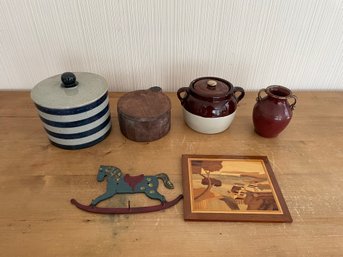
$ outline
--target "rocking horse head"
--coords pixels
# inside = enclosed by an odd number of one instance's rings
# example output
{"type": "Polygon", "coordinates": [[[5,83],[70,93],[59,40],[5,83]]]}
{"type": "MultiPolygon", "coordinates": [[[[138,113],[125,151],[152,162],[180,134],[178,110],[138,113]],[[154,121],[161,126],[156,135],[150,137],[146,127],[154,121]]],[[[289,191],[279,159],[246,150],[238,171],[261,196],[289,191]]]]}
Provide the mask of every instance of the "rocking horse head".
{"type": "Polygon", "coordinates": [[[106,176],[112,176],[116,175],[117,176],[121,176],[122,173],[120,169],[114,166],[111,166],[101,165],[98,171],[97,180],[98,182],[102,182],[104,180],[106,176]]]}

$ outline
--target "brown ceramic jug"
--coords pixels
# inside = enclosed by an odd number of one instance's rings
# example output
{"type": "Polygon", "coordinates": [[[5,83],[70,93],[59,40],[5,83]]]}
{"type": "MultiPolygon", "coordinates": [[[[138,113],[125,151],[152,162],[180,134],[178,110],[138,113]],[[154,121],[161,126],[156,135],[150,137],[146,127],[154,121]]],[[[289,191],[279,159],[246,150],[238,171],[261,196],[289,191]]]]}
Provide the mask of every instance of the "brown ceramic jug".
{"type": "Polygon", "coordinates": [[[258,93],[257,101],[254,107],[253,112],[253,121],[256,133],[264,137],[270,138],[275,137],[286,128],[290,121],[292,117],[293,111],[295,107],[296,101],[296,97],[291,90],[285,87],[278,85],[273,85],[261,90],[258,93]],[[264,91],[267,95],[262,98],[260,94],[264,91]],[[293,99],[293,103],[289,104],[288,99],[293,99]]]}

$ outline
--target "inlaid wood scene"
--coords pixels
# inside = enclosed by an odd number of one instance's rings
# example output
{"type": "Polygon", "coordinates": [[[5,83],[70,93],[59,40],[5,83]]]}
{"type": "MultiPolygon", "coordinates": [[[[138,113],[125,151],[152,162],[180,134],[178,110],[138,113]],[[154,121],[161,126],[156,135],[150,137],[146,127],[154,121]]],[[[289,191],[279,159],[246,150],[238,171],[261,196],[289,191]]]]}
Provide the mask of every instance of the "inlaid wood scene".
{"type": "Polygon", "coordinates": [[[206,219],[232,220],[266,221],[265,218],[271,217],[271,221],[276,221],[275,217],[290,217],[287,208],[285,204],[268,160],[264,155],[260,157],[256,156],[251,157],[247,156],[183,156],[184,167],[184,171],[187,182],[184,185],[184,189],[187,200],[185,206],[185,219],[191,218],[188,215],[197,219],[202,216],[206,219]]]}

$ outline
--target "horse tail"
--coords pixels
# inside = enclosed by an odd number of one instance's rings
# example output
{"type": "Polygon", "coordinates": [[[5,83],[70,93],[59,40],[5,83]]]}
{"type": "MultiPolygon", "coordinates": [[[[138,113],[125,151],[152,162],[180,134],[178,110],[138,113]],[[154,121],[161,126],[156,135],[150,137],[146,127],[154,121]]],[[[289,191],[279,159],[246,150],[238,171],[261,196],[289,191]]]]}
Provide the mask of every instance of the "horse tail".
{"type": "Polygon", "coordinates": [[[175,188],[174,187],[173,183],[170,180],[167,174],[163,173],[159,173],[161,174],[157,174],[156,177],[162,180],[166,188],[171,189],[175,188]]]}

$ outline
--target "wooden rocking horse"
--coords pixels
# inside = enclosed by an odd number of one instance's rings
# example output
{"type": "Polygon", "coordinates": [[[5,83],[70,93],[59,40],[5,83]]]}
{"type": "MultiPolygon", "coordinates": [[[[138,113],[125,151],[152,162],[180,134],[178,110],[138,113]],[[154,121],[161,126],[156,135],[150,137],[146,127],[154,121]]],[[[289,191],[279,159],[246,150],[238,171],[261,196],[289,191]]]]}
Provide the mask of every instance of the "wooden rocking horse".
{"type": "Polygon", "coordinates": [[[118,167],[101,165],[98,171],[97,181],[102,182],[106,177],[107,183],[107,188],[105,193],[92,200],[89,206],[78,203],[74,198],[70,202],[80,209],[90,212],[96,213],[113,214],[141,213],[148,212],[157,211],[168,208],[174,205],[184,197],[181,195],[171,201],[166,201],[165,197],[157,191],[159,183],[158,179],[162,180],[166,188],[173,189],[174,187],[167,174],[162,173],[152,176],[146,176],[143,174],[136,176],[131,176],[128,174],[124,175],[118,167]],[[142,207],[131,207],[128,201],[128,208],[111,208],[95,207],[100,202],[110,198],[117,194],[132,194],[134,193],[143,193],[149,198],[158,200],[160,201],[160,205],[142,207]]]}

